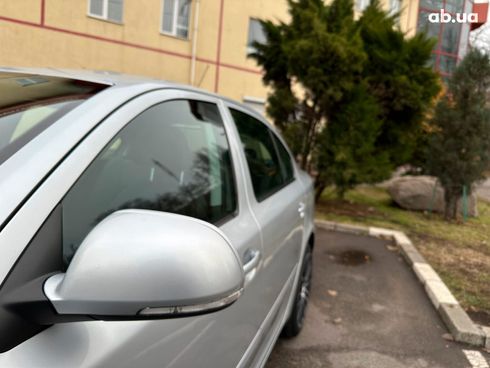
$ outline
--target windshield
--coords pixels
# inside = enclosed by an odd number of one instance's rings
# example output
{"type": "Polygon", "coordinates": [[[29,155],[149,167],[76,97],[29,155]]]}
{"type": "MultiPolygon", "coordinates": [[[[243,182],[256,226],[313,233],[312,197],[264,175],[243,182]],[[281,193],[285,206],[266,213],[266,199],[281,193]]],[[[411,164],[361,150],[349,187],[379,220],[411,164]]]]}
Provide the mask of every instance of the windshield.
{"type": "Polygon", "coordinates": [[[65,78],[9,73],[0,73],[0,164],[6,160],[31,140],[53,123],[62,117],[85,100],[108,86],[105,85],[65,78]]]}

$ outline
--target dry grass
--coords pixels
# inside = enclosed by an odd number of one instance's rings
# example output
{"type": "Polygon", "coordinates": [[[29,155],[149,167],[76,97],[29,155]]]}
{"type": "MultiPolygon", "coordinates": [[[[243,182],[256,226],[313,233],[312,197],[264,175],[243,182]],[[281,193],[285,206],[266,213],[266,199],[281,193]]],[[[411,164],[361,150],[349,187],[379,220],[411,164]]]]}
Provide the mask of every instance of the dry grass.
{"type": "Polygon", "coordinates": [[[362,225],[383,227],[404,231],[413,241],[419,250],[440,275],[463,306],[484,323],[490,324],[490,203],[479,202],[479,218],[469,219],[466,223],[458,222],[448,223],[438,215],[403,210],[393,204],[388,194],[384,189],[373,187],[361,187],[347,193],[345,202],[334,199],[331,192],[325,193],[317,207],[317,217],[324,219],[362,225]]]}

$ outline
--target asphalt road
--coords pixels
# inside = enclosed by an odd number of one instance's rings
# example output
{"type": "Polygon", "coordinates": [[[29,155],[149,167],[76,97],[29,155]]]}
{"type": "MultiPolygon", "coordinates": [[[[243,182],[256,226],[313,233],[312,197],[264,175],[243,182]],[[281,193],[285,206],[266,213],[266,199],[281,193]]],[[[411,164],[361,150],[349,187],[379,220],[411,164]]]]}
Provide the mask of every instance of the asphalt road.
{"type": "MultiPolygon", "coordinates": [[[[462,350],[477,350],[442,338],[447,331],[415,276],[394,248],[387,242],[372,238],[330,232],[319,230],[314,255],[314,265],[313,288],[304,328],[300,335],[292,340],[280,339],[272,353],[266,368],[284,368],[293,367],[316,368],[450,368],[477,367],[471,365],[462,350]]],[[[490,356],[481,351],[476,356],[482,356],[488,366],[490,356]]]]}

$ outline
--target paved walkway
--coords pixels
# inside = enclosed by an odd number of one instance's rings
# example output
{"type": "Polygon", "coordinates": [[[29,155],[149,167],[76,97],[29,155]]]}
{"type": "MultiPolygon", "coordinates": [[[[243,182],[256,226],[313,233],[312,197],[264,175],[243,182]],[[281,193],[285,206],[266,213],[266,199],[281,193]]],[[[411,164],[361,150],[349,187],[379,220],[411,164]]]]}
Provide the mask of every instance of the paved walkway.
{"type": "Polygon", "coordinates": [[[470,363],[463,350],[477,351],[469,355],[483,360],[481,367],[488,368],[489,355],[475,349],[442,338],[447,331],[415,276],[398,254],[387,242],[373,238],[324,231],[319,229],[314,256],[314,266],[313,289],[304,329],[298,337],[290,340],[279,339],[266,368],[286,368],[293,367],[316,368],[449,368],[480,367],[470,363]]]}

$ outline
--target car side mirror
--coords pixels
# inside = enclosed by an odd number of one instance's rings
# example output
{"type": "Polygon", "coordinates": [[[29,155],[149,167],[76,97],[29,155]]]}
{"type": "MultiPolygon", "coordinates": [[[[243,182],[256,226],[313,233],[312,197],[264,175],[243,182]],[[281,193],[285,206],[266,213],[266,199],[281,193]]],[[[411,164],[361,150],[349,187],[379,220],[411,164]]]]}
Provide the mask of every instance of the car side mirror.
{"type": "MultiPolygon", "coordinates": [[[[234,303],[242,293],[244,282],[244,272],[237,253],[225,236],[217,227],[197,219],[179,215],[145,210],[121,210],[110,215],[96,226],[84,240],[75,254],[66,272],[53,275],[46,279],[43,287],[44,293],[58,315],[72,318],[59,319],[64,322],[92,319],[113,320],[129,320],[171,318],[208,313],[222,309],[234,303]]],[[[45,323],[57,323],[55,319],[45,323]]]]}

